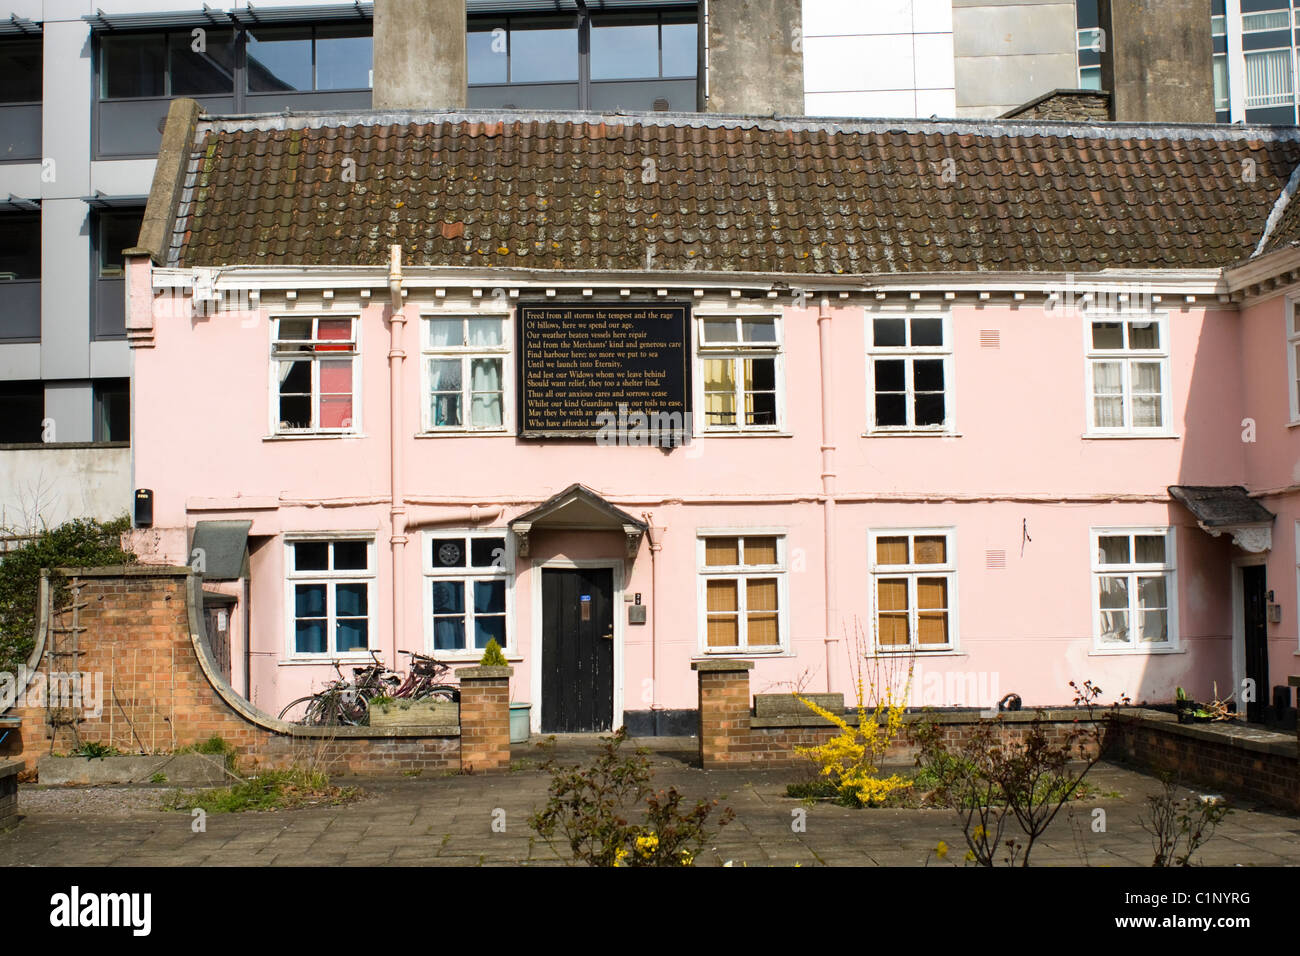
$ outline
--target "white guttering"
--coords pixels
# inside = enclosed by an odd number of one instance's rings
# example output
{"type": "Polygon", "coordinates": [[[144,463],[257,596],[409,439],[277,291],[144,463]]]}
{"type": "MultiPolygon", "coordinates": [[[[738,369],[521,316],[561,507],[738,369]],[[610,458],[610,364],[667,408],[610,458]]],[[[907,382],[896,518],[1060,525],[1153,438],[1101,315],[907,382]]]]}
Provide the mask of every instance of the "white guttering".
{"type": "Polygon", "coordinates": [[[837,616],[836,561],[836,483],[833,411],[835,398],[832,378],[833,362],[833,349],[830,304],[829,297],[823,296],[819,303],[818,324],[821,372],[821,409],[822,413],[821,474],[823,488],[825,619],[826,691],[833,692],[833,646],[836,642],[835,621],[837,616]]]}
{"type": "Polygon", "coordinates": [[[403,296],[402,249],[400,245],[392,245],[388,283],[391,305],[389,366],[390,408],[390,509],[391,535],[390,539],[392,596],[392,661],[396,664],[402,645],[404,630],[404,557],[407,538],[405,531],[406,510],[402,487],[403,465],[403,409],[402,374],[405,357],[403,342],[406,321],[403,296]]]}

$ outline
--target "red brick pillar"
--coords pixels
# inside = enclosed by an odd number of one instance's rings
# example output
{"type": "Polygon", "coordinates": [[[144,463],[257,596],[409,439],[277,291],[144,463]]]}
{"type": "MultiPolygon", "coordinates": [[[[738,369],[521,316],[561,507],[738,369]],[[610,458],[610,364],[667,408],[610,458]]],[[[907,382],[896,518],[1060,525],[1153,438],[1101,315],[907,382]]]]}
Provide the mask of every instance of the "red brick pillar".
{"type": "Polygon", "coordinates": [[[701,765],[705,770],[749,761],[750,729],[750,707],[749,674],[754,662],[739,660],[709,660],[692,662],[692,669],[698,672],[699,741],[701,765]]]}
{"type": "Polygon", "coordinates": [[[508,771],[510,762],[509,721],[509,683],[514,669],[508,666],[474,666],[457,669],[461,689],[460,710],[460,760],[462,770],[476,772],[508,771]]]}

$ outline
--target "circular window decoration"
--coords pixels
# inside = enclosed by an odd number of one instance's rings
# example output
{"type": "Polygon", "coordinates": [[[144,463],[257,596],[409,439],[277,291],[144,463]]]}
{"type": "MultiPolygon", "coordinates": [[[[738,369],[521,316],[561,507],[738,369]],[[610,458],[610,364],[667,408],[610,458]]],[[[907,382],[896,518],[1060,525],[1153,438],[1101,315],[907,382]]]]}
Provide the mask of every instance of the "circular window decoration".
{"type": "Polygon", "coordinates": [[[454,566],[459,564],[461,557],[461,549],[457,544],[450,542],[446,542],[439,547],[438,552],[438,558],[442,565],[447,566],[454,566]]]}

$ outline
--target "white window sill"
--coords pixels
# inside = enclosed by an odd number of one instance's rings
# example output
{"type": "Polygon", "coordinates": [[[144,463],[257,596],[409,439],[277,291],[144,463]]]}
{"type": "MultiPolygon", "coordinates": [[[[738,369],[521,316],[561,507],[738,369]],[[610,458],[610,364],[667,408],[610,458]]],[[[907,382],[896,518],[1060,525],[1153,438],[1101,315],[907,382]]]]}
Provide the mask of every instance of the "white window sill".
{"type": "Polygon", "coordinates": [[[866,431],[860,436],[866,438],[959,438],[963,437],[962,433],[951,431],[924,429],[881,429],[866,431]]]}
{"type": "Polygon", "coordinates": [[[509,429],[500,428],[498,429],[447,429],[425,430],[415,433],[414,437],[418,439],[491,436],[489,437],[512,437],[513,433],[509,429]]]}
{"type": "Polygon", "coordinates": [[[877,649],[872,656],[881,659],[906,656],[910,654],[927,657],[965,657],[969,655],[954,647],[931,649],[924,649],[917,647],[904,647],[897,650],[891,650],[877,649]]]}
{"type": "Polygon", "coordinates": [[[1294,420],[1286,423],[1285,427],[1289,428],[1293,428],[1300,427],[1300,420],[1294,420]]]}
{"type": "Polygon", "coordinates": [[[757,658],[771,658],[794,657],[794,652],[788,649],[783,648],[776,650],[745,650],[723,649],[703,649],[695,660],[726,659],[743,660],[757,658]]]}
{"type": "Polygon", "coordinates": [[[341,667],[363,665],[373,663],[373,659],[369,653],[361,655],[352,654],[340,655],[324,655],[309,657],[293,657],[282,659],[276,663],[280,666],[319,666],[323,665],[331,667],[337,661],[341,667]]]}
{"type": "Polygon", "coordinates": [[[265,442],[314,440],[363,439],[367,437],[364,433],[356,432],[313,432],[311,433],[294,433],[278,434],[263,436],[261,440],[265,442]]]}
{"type": "Polygon", "coordinates": [[[1183,654],[1187,651],[1180,647],[1135,647],[1131,648],[1121,647],[1099,647],[1095,646],[1089,651],[1089,656],[1134,656],[1138,657],[1183,654]]]}
{"type": "Polygon", "coordinates": [[[708,429],[692,434],[692,439],[711,438],[753,438],[757,437],[778,438],[790,438],[794,437],[792,432],[777,429],[769,430],[752,429],[748,430],[735,429],[731,430],[721,430],[708,429]]]}
{"type": "Polygon", "coordinates": [[[1086,432],[1081,435],[1082,440],[1112,440],[1116,439],[1127,440],[1139,439],[1174,440],[1182,438],[1179,434],[1168,432],[1086,432]]]}

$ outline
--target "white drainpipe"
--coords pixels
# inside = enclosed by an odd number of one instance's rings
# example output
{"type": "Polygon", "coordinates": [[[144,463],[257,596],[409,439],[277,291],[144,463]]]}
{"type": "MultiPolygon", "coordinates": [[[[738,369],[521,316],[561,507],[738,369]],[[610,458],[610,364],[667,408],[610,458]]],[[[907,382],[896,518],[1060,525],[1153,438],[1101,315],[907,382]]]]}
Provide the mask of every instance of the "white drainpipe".
{"type": "Polygon", "coordinates": [[[391,576],[393,601],[392,608],[392,663],[396,666],[399,650],[403,650],[404,614],[404,551],[407,540],[405,522],[406,518],[402,484],[403,468],[403,403],[402,374],[405,357],[403,338],[406,321],[402,288],[402,250],[400,245],[391,245],[389,287],[391,308],[389,365],[390,369],[390,512],[391,532],[390,543],[392,563],[391,576]]]}
{"type": "Polygon", "coordinates": [[[833,347],[829,298],[824,296],[820,299],[818,321],[822,392],[822,440],[821,444],[823,493],[824,533],[826,691],[833,691],[833,646],[838,640],[834,631],[837,613],[836,564],[836,484],[834,431],[833,424],[834,393],[832,377],[833,347]]]}

